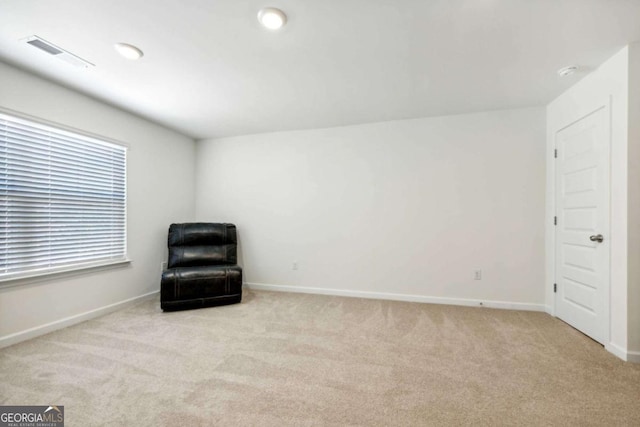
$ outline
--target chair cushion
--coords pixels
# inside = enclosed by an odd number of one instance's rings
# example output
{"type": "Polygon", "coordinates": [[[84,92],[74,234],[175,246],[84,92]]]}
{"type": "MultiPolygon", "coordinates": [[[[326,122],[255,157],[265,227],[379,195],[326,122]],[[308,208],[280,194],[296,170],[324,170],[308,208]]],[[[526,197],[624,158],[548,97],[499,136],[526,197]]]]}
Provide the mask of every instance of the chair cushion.
{"type": "Polygon", "coordinates": [[[181,224],[171,224],[169,229],[168,240],[168,246],[188,246],[211,245],[237,244],[236,225],[224,223],[183,223],[181,224]]]}
{"type": "Polygon", "coordinates": [[[199,298],[241,294],[242,292],[242,270],[238,265],[231,266],[208,266],[177,268],[169,269],[163,272],[161,283],[161,300],[165,301],[176,300],[184,300],[192,298],[199,298]]]}
{"type": "Polygon", "coordinates": [[[231,264],[237,264],[237,238],[235,225],[222,223],[187,223],[185,224],[171,224],[169,231],[168,242],[169,255],[168,260],[168,268],[196,266],[231,264]]]}
{"type": "Polygon", "coordinates": [[[236,264],[237,260],[237,246],[234,244],[226,244],[228,245],[204,246],[178,246],[169,248],[168,268],[215,265],[230,264],[236,264]]]}

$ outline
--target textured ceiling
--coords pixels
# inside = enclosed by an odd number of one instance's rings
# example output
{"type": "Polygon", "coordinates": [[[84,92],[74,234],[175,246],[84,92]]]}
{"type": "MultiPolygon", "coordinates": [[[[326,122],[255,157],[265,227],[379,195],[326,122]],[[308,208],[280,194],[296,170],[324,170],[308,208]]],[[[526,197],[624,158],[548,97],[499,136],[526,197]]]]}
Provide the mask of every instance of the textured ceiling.
{"type": "Polygon", "coordinates": [[[282,0],[268,4],[255,0],[124,0],[0,0],[0,59],[197,138],[322,127],[516,107],[545,105],[584,75],[586,71],[562,80],[555,73],[562,66],[576,64],[588,72],[631,41],[640,40],[640,0],[328,0],[316,1],[282,0]],[[95,64],[91,69],[75,68],[20,41],[33,33],[95,64]],[[255,17],[262,6],[276,6],[288,13],[289,22],[280,32],[270,32],[260,27],[255,17]],[[146,54],[136,63],[117,56],[112,46],[116,41],[137,44],[146,54]]]}

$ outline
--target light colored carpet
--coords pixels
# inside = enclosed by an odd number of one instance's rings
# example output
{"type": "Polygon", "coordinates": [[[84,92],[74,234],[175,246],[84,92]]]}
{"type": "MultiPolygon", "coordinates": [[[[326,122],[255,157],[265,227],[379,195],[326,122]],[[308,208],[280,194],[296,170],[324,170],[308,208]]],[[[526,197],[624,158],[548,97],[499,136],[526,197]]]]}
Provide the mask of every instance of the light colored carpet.
{"type": "Polygon", "coordinates": [[[130,308],[0,350],[0,404],[65,405],[66,426],[251,426],[360,425],[364,426],[447,425],[640,425],[640,366],[620,361],[591,340],[547,314],[312,295],[246,291],[243,304],[163,314],[157,300],[146,301],[130,308]]]}

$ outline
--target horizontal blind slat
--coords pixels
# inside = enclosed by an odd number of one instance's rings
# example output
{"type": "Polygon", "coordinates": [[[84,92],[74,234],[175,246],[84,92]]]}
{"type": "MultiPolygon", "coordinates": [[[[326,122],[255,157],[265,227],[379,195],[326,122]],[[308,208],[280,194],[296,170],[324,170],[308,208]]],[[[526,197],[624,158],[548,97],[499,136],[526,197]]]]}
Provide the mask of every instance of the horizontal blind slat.
{"type": "Polygon", "coordinates": [[[113,171],[120,172],[124,170],[123,166],[119,164],[115,165],[92,162],[73,162],[65,158],[45,155],[27,155],[14,151],[8,151],[4,154],[6,165],[10,166],[15,163],[27,166],[39,166],[48,169],[66,169],[70,171],[90,171],[96,174],[108,174],[113,171]]]}
{"type": "Polygon", "coordinates": [[[54,150],[64,150],[73,153],[84,154],[91,153],[97,158],[110,156],[123,157],[125,151],[124,147],[110,146],[98,146],[94,144],[83,143],[80,139],[66,139],[57,137],[51,133],[48,135],[31,132],[23,132],[18,128],[8,127],[4,134],[7,141],[18,141],[26,146],[40,146],[49,147],[54,150]]]}
{"type": "Polygon", "coordinates": [[[124,253],[124,245],[98,245],[85,248],[81,250],[68,247],[61,247],[54,251],[43,250],[35,251],[37,250],[26,251],[18,255],[8,254],[5,258],[7,264],[18,264],[32,260],[50,260],[63,258],[67,258],[73,254],[83,254],[81,255],[100,253],[124,253]]]}
{"type": "Polygon", "coordinates": [[[126,147],[82,135],[78,135],[70,132],[44,125],[39,124],[34,126],[25,122],[20,124],[14,118],[4,123],[4,132],[13,132],[19,134],[31,135],[34,139],[41,138],[54,138],[74,143],[82,147],[83,145],[95,150],[106,149],[111,150],[126,151],[126,147]]]}

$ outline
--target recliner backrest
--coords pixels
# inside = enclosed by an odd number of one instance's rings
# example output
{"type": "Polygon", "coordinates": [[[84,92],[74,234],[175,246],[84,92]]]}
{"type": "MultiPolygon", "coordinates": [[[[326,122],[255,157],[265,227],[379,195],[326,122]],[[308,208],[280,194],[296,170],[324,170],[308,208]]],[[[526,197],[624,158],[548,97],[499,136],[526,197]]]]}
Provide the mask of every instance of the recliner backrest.
{"type": "Polygon", "coordinates": [[[168,260],[168,268],[214,265],[237,264],[237,238],[235,225],[224,223],[185,223],[181,224],[171,224],[169,229],[168,242],[169,255],[168,260]]]}

